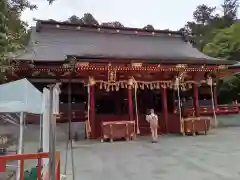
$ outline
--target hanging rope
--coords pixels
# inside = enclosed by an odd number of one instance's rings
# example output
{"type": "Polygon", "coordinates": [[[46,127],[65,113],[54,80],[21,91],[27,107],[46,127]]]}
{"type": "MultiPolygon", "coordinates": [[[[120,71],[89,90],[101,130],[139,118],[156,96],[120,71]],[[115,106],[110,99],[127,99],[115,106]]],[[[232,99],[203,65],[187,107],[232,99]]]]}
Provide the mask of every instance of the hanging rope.
{"type": "Polygon", "coordinates": [[[135,83],[135,79],[134,81],[134,90],[135,94],[134,92],[135,96],[134,98],[135,100],[135,107],[136,121],[137,130],[137,134],[140,134],[139,124],[138,109],[137,93],[137,87],[135,83]]]}
{"type": "Polygon", "coordinates": [[[66,145],[65,163],[64,168],[64,172],[63,177],[66,177],[67,173],[68,159],[68,155],[69,145],[70,147],[71,158],[72,172],[72,179],[75,180],[75,175],[74,158],[73,149],[72,136],[71,132],[72,134],[72,94],[71,96],[72,90],[71,84],[72,80],[70,75],[69,77],[68,88],[68,139],[66,145]]]}
{"type": "Polygon", "coordinates": [[[179,77],[176,77],[175,84],[175,88],[177,91],[178,97],[178,101],[179,115],[180,125],[181,131],[183,134],[184,130],[184,125],[182,121],[182,109],[181,105],[180,92],[180,82],[179,77]]]}
{"type": "Polygon", "coordinates": [[[180,94],[180,89],[179,84],[180,86],[179,82],[179,78],[177,76],[176,80],[175,84],[176,83],[178,98],[178,102],[179,110],[179,114],[180,122],[182,117],[181,107],[180,94]]]}
{"type": "Polygon", "coordinates": [[[210,76],[207,80],[207,84],[210,86],[211,96],[212,106],[214,118],[215,125],[217,125],[217,121],[215,107],[214,100],[213,85],[213,81],[211,77],[210,76]]]}
{"type": "Polygon", "coordinates": [[[91,130],[90,119],[90,85],[87,86],[88,94],[88,105],[87,109],[88,107],[87,111],[88,115],[87,113],[87,122],[85,126],[86,126],[86,131],[87,139],[91,138],[90,137],[91,130]]]}

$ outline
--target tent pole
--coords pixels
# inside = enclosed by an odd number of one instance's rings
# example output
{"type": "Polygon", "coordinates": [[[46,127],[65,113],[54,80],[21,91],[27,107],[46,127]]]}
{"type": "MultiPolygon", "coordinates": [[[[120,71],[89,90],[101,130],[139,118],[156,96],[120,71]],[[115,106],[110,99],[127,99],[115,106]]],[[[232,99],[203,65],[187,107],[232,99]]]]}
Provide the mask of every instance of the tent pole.
{"type": "Polygon", "coordinates": [[[54,123],[53,112],[53,91],[54,85],[50,85],[49,88],[50,93],[49,104],[49,180],[55,180],[55,149],[55,133],[56,123],[54,123]]]}
{"type": "MultiPolygon", "coordinates": [[[[24,131],[23,127],[24,117],[24,112],[21,112],[20,115],[20,130],[19,137],[18,148],[18,152],[16,153],[21,154],[22,154],[24,149],[23,146],[23,139],[24,131]]],[[[16,180],[19,180],[20,178],[20,161],[18,161],[18,165],[17,172],[16,180]]]]}

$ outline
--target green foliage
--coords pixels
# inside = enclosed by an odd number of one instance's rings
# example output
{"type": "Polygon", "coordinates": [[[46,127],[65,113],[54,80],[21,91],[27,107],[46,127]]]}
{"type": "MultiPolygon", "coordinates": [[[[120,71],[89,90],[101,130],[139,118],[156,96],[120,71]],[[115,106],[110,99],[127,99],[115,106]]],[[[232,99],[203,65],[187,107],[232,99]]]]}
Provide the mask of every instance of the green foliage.
{"type": "Polygon", "coordinates": [[[20,49],[23,48],[26,43],[26,40],[28,36],[28,34],[26,30],[26,25],[27,24],[20,20],[20,18],[21,12],[27,8],[33,9],[37,7],[36,6],[31,4],[26,0],[10,0],[6,1],[2,0],[4,1],[0,1],[0,65],[7,64],[7,57],[10,52],[15,52],[20,49]]]}
{"type": "Polygon", "coordinates": [[[233,75],[235,76],[231,76],[227,77],[221,81],[220,82],[218,85],[218,91],[219,101],[220,103],[225,104],[230,103],[236,100],[240,100],[239,97],[240,78],[239,75],[233,75]]]}
{"type": "Polygon", "coordinates": [[[221,7],[223,12],[223,16],[221,16],[215,12],[216,8],[217,7],[211,7],[203,4],[198,6],[197,7],[193,14],[194,21],[188,22],[187,23],[182,29],[185,33],[189,35],[191,41],[194,41],[197,48],[201,51],[203,50],[206,44],[210,43],[218,32],[218,30],[220,30],[228,27],[235,23],[237,18],[237,11],[238,5],[237,0],[224,0],[224,1],[221,7]]]}
{"type": "Polygon", "coordinates": [[[222,58],[227,59],[239,60],[240,56],[240,23],[238,22],[237,22],[230,27],[220,30],[218,30],[218,32],[210,43],[206,44],[206,45],[203,50],[203,52],[213,57],[218,57],[222,58]]]}
{"type": "MultiPolygon", "coordinates": [[[[217,58],[236,60],[240,60],[240,24],[237,19],[238,0],[223,0],[223,4],[221,6],[223,16],[221,16],[215,12],[216,7],[212,7],[205,5],[199,5],[193,13],[194,21],[188,22],[181,30],[185,32],[185,34],[189,35],[189,39],[194,42],[195,46],[201,51],[213,57],[219,57],[217,58]]],[[[223,103],[228,103],[232,101],[237,99],[240,88],[240,76],[232,76],[223,80],[218,86],[220,102],[223,103]],[[230,95],[226,96],[226,93],[230,95]]]]}

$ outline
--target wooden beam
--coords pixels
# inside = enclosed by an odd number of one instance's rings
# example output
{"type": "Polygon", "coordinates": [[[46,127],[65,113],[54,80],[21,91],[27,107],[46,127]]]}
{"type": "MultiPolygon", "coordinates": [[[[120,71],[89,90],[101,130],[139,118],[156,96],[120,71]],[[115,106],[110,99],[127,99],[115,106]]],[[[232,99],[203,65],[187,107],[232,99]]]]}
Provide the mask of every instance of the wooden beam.
{"type": "MultiPolygon", "coordinates": [[[[60,82],[68,83],[69,79],[68,81],[68,78],[60,79],[56,79],[42,78],[28,78],[29,81],[35,83],[53,83],[57,81],[62,81],[60,82]]],[[[84,80],[80,79],[73,79],[72,78],[71,83],[84,83],[84,80]]]]}

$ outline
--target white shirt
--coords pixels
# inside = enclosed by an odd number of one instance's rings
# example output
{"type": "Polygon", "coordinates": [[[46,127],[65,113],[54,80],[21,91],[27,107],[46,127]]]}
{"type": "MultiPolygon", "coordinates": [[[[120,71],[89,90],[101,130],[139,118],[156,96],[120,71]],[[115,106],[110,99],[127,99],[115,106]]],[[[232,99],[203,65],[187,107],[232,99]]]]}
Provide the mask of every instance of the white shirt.
{"type": "Polygon", "coordinates": [[[152,113],[150,115],[146,115],[146,121],[149,122],[151,122],[149,121],[153,119],[153,118],[157,120],[158,120],[158,116],[156,114],[152,113]]]}

